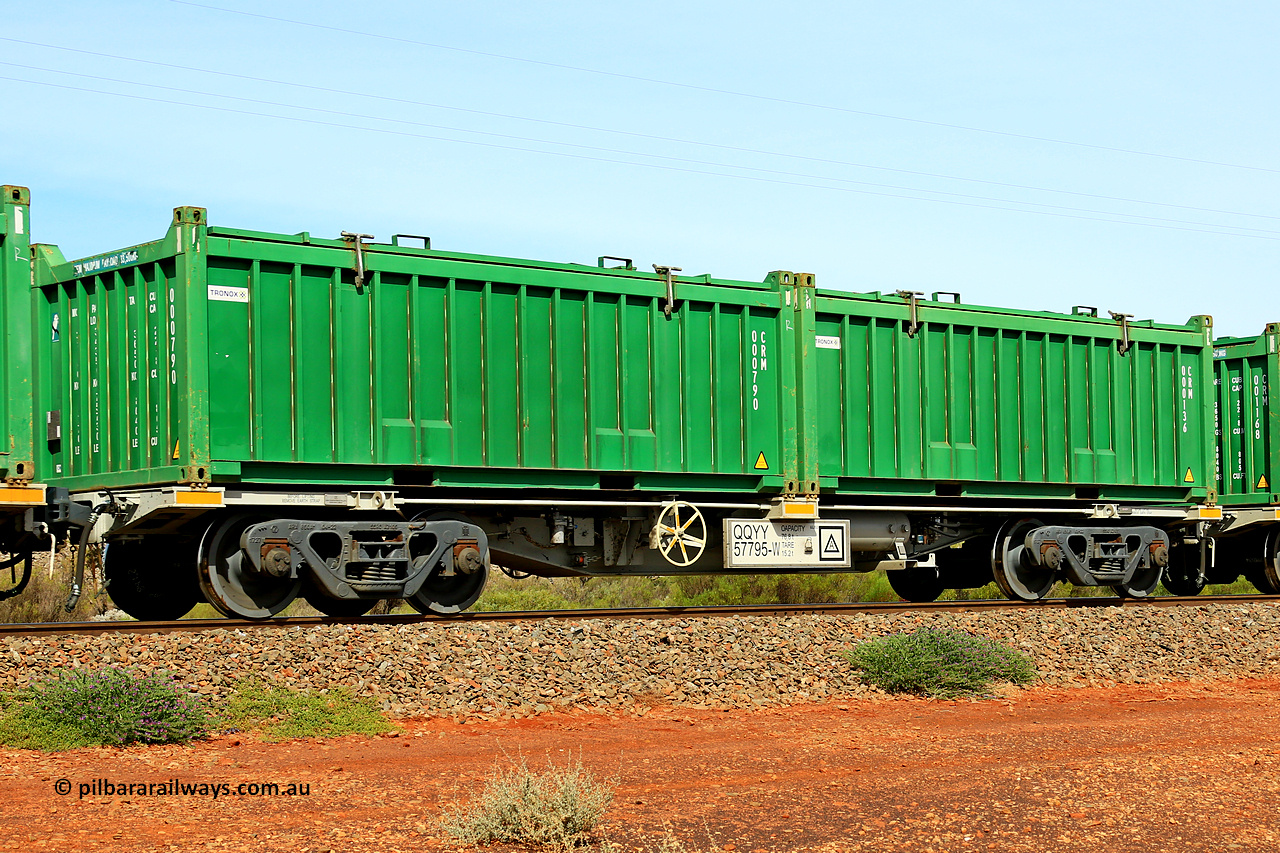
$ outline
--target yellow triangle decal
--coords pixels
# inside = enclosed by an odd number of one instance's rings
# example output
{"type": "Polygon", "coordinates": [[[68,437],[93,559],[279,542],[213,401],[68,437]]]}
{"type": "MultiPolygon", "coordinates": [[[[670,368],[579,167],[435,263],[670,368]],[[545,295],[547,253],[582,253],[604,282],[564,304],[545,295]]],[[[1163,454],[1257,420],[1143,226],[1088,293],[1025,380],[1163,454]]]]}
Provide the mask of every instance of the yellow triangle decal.
{"type": "Polygon", "coordinates": [[[175,460],[179,459],[179,443],[176,440],[172,458],[175,460]]]}
{"type": "Polygon", "coordinates": [[[764,454],[761,450],[753,468],[757,470],[767,470],[769,467],[764,454]]]}
{"type": "Polygon", "coordinates": [[[1189,466],[1184,477],[1184,482],[1189,483],[1194,483],[1195,479],[1191,469],[1189,466]]]}
{"type": "Polygon", "coordinates": [[[1259,490],[1264,490],[1269,488],[1269,484],[1265,476],[1266,475],[1260,475],[1256,488],[1259,490]]]}

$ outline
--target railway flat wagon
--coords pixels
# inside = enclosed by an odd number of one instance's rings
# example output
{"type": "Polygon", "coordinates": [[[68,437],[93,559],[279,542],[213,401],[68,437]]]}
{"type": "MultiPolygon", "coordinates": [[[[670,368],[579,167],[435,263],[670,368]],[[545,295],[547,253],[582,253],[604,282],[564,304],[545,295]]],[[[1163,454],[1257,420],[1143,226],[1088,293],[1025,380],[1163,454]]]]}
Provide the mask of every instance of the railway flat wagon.
{"type": "Polygon", "coordinates": [[[110,542],[105,567],[115,599],[130,613],[184,613],[202,594],[224,612],[258,618],[276,613],[300,593],[328,613],[354,613],[384,597],[405,598],[425,609],[449,611],[469,605],[484,583],[491,551],[507,565],[562,572],[688,568],[719,533],[684,503],[672,504],[663,523],[683,535],[651,542],[650,532],[672,495],[712,495],[720,509],[758,508],[760,497],[797,491],[793,327],[787,310],[797,277],[782,271],[754,284],[638,271],[625,258],[588,267],[432,251],[427,239],[398,236],[385,245],[355,233],[333,240],[210,227],[201,208],[178,208],[163,239],[72,262],[50,245],[34,249],[35,327],[39,336],[37,410],[50,431],[35,455],[90,530],[110,542]],[[592,552],[550,566],[533,543],[562,556],[570,545],[592,552]],[[651,497],[612,501],[614,518],[598,518],[605,494],[651,497]],[[198,579],[201,588],[173,583],[177,577],[198,579]]]}
{"type": "Polygon", "coordinates": [[[958,293],[855,293],[819,290],[814,305],[814,351],[804,364],[820,397],[814,404],[818,479],[831,512],[854,511],[868,495],[891,495],[911,514],[916,541],[936,559],[889,573],[896,590],[909,599],[932,599],[946,587],[982,586],[994,579],[1010,597],[1031,600],[1045,596],[1056,580],[1111,586],[1124,595],[1150,595],[1171,557],[1181,566],[1200,557],[1182,546],[1204,534],[1203,518],[1220,518],[1221,510],[1199,506],[1214,499],[1209,316],[1195,317],[1180,327],[1118,315],[1100,319],[1096,309],[1078,305],[1069,315],[960,304],[958,293]],[[923,511],[930,506],[948,509],[935,517],[923,511]],[[1136,518],[1153,522],[1139,534],[1136,518]],[[950,544],[959,532],[965,539],[959,547],[950,544]]]}
{"type": "Polygon", "coordinates": [[[330,239],[212,227],[203,208],[182,207],[160,240],[68,262],[54,246],[32,245],[28,280],[4,279],[4,303],[28,301],[31,341],[33,472],[50,484],[50,520],[77,530],[82,542],[105,542],[108,589],[119,607],[144,619],[179,615],[203,597],[226,614],[266,619],[301,595],[325,613],[358,615],[383,598],[404,598],[423,611],[454,613],[475,602],[492,563],[510,572],[562,575],[860,571],[886,566],[897,589],[912,598],[996,580],[1013,597],[1039,599],[1058,578],[1148,595],[1172,553],[1197,541],[1212,488],[1209,318],[1179,326],[951,304],[912,293],[858,294],[818,290],[810,274],[776,270],[759,283],[690,276],[669,265],[642,272],[624,257],[577,265],[438,251],[427,238],[398,235],[385,244],[357,232],[330,239]]]}

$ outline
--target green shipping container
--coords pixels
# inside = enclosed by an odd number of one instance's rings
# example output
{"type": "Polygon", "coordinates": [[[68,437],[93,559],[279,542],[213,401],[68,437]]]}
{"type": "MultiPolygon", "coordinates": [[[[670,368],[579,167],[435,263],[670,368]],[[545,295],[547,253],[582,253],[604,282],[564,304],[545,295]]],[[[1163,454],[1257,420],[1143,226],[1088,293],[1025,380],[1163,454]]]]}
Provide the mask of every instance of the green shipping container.
{"type": "Polygon", "coordinates": [[[29,197],[27,189],[15,186],[0,187],[0,324],[5,340],[0,349],[0,423],[5,427],[0,436],[0,600],[17,593],[28,583],[32,569],[30,552],[41,545],[33,524],[41,519],[36,514],[47,500],[44,485],[32,482],[36,475],[34,434],[33,367],[29,197]]]}
{"type": "Polygon", "coordinates": [[[817,469],[823,489],[851,495],[889,490],[907,495],[984,497],[1023,495],[1049,498],[1154,501],[1202,500],[1213,492],[1211,381],[1210,317],[1194,317],[1184,326],[1102,319],[1087,313],[1065,315],[982,307],[906,297],[817,291],[813,346],[805,384],[816,388],[817,469]]]}
{"type": "Polygon", "coordinates": [[[1276,486],[1277,463],[1272,454],[1280,447],[1280,421],[1269,406],[1269,388],[1274,386],[1280,367],[1280,324],[1269,324],[1262,335],[1245,338],[1221,338],[1214,342],[1215,370],[1215,409],[1217,413],[1217,479],[1221,502],[1230,506],[1265,505],[1280,503],[1280,487],[1276,486]]]}
{"type": "Polygon", "coordinates": [[[764,284],[718,281],[706,276],[677,279],[669,317],[666,276],[652,273],[441,252],[430,249],[208,227],[203,208],[180,208],[163,240],[69,263],[51,247],[39,248],[37,320],[41,335],[40,407],[65,423],[64,437],[41,447],[40,466],[73,490],[178,482],[301,483],[388,486],[519,486],[782,492],[795,476],[794,334],[783,309],[797,283],[789,273],[772,274],[764,284]]]}
{"type": "Polygon", "coordinates": [[[1169,501],[1206,498],[1213,490],[1210,320],[1202,317],[1181,326],[977,307],[893,296],[816,291],[810,275],[779,272],[758,283],[645,273],[629,268],[556,264],[391,245],[209,227],[203,209],[183,207],[162,240],[69,263],[53,247],[36,247],[34,328],[39,345],[37,418],[63,423],[62,438],[37,442],[38,473],[74,490],[185,482],[652,490],[668,493],[816,493],[1169,501]]]}
{"type": "Polygon", "coordinates": [[[3,186],[0,204],[0,326],[4,331],[4,345],[0,349],[0,422],[5,425],[4,441],[0,441],[0,477],[13,481],[30,481],[34,475],[34,409],[32,397],[33,351],[31,322],[31,287],[29,193],[27,189],[15,186],[3,186]]]}

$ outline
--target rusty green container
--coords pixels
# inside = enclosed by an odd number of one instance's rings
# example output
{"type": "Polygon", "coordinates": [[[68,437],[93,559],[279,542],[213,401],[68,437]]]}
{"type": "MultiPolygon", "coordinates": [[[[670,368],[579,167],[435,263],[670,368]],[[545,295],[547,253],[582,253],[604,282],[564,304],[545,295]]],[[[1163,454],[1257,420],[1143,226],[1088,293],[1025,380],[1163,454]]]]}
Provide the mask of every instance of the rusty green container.
{"type": "Polygon", "coordinates": [[[1276,486],[1277,462],[1274,455],[1280,446],[1280,414],[1269,409],[1269,389],[1275,386],[1280,370],[1280,324],[1269,324],[1262,335],[1240,338],[1219,338],[1214,343],[1215,369],[1215,400],[1218,417],[1217,442],[1217,478],[1221,501],[1227,506],[1268,505],[1280,503],[1280,486],[1276,486]]]}

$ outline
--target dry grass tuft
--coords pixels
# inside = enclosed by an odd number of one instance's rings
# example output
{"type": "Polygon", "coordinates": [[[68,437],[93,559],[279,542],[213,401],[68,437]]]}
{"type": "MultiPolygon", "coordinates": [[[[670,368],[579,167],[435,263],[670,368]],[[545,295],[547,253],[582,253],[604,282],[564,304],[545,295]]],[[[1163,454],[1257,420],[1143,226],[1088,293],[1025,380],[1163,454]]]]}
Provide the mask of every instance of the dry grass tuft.
{"type": "Polygon", "coordinates": [[[613,798],[612,785],[597,779],[577,761],[571,760],[563,767],[549,763],[544,771],[531,771],[522,756],[518,765],[495,768],[482,793],[467,804],[450,808],[442,818],[442,828],[460,844],[471,846],[494,843],[508,843],[568,852],[586,843],[613,798]]]}

